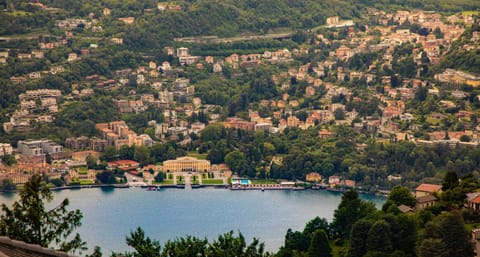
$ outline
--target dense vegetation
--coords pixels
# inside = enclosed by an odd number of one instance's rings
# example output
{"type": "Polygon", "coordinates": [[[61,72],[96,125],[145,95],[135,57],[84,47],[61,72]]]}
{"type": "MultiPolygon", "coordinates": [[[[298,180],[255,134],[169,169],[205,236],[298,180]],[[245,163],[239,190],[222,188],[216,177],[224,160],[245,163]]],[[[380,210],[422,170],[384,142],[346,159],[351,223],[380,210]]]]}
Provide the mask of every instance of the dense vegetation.
{"type": "Polygon", "coordinates": [[[74,236],[70,236],[81,224],[81,220],[83,216],[80,210],[69,211],[67,208],[69,204],[69,200],[65,199],[57,206],[51,209],[46,209],[45,204],[53,200],[53,195],[48,186],[40,175],[34,175],[24,186],[20,193],[20,200],[14,203],[11,207],[3,203],[1,207],[0,224],[0,235],[32,244],[36,244],[46,248],[58,246],[62,251],[75,253],[77,251],[82,251],[87,249],[84,242],[78,233],[74,236]]]}

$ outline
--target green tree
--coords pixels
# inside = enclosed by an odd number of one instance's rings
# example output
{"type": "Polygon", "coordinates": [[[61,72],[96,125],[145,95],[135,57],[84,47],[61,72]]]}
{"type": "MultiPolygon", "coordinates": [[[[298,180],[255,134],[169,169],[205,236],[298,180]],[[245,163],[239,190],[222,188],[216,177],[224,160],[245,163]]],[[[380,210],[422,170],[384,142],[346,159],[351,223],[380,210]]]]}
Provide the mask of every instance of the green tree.
{"type": "Polygon", "coordinates": [[[462,217],[458,213],[446,212],[438,216],[426,225],[424,235],[418,243],[418,252],[419,256],[432,256],[429,252],[431,249],[430,243],[435,243],[436,248],[442,250],[443,254],[437,256],[451,256],[462,257],[473,256],[473,246],[470,234],[466,228],[462,217]]]}
{"type": "Polygon", "coordinates": [[[208,242],[206,239],[200,239],[195,237],[189,236],[178,238],[172,241],[168,241],[164,244],[162,253],[161,254],[162,257],[168,257],[172,256],[179,257],[204,256],[207,248],[208,242]]]}
{"type": "Polygon", "coordinates": [[[332,250],[329,244],[327,235],[325,231],[320,229],[318,230],[317,230],[313,233],[312,237],[308,251],[308,256],[311,257],[331,257],[332,255],[332,250]]]}
{"type": "Polygon", "coordinates": [[[371,203],[362,201],[358,197],[358,193],[354,190],[349,190],[344,193],[341,201],[338,207],[334,212],[334,218],[332,224],[332,228],[334,233],[337,237],[341,239],[348,239],[353,225],[357,220],[361,219],[371,213],[375,212],[375,206],[371,203]]]}
{"type": "Polygon", "coordinates": [[[360,257],[364,256],[367,251],[367,247],[366,242],[370,228],[372,227],[372,223],[367,220],[359,220],[353,225],[349,243],[347,251],[346,257],[360,257]]]}
{"type": "Polygon", "coordinates": [[[134,149],[133,159],[139,162],[141,166],[144,166],[150,164],[151,161],[150,156],[150,149],[146,146],[136,146],[134,149]]]}
{"type": "Polygon", "coordinates": [[[94,156],[90,154],[86,157],[86,162],[88,169],[96,169],[98,161],[98,159],[94,156]]]}
{"type": "Polygon", "coordinates": [[[165,178],[165,174],[162,172],[158,172],[158,173],[154,178],[156,182],[163,182],[165,178]]]}
{"type": "Polygon", "coordinates": [[[388,200],[392,201],[398,206],[402,205],[402,204],[410,207],[414,207],[416,203],[415,199],[411,193],[408,188],[404,187],[398,185],[393,188],[390,193],[388,197],[388,200]]]}
{"type": "Polygon", "coordinates": [[[446,191],[450,189],[452,189],[458,186],[459,184],[459,180],[457,175],[455,171],[448,171],[444,177],[442,183],[442,191],[446,191]]]}
{"type": "Polygon", "coordinates": [[[104,171],[100,173],[97,173],[96,178],[101,182],[99,183],[108,184],[112,184],[116,183],[116,179],[114,173],[111,171],[104,171]]]}
{"type": "Polygon", "coordinates": [[[126,237],[126,243],[136,251],[134,252],[128,252],[124,254],[114,253],[113,256],[141,257],[160,257],[161,246],[159,241],[150,239],[145,233],[142,228],[138,227],[135,231],[131,231],[129,236],[126,237]]]}
{"type": "Polygon", "coordinates": [[[94,248],[94,252],[92,254],[88,255],[85,256],[87,257],[102,257],[102,252],[100,247],[99,246],[95,246],[94,248]]]}
{"type": "Polygon", "coordinates": [[[438,238],[426,238],[421,241],[417,249],[418,255],[418,256],[425,257],[449,257],[449,256],[445,248],[445,246],[442,240],[438,238]]]}
{"type": "Polygon", "coordinates": [[[242,167],[247,163],[246,160],[245,154],[243,152],[236,150],[229,153],[225,156],[225,162],[228,166],[233,172],[239,172],[242,167]]]}
{"type": "Polygon", "coordinates": [[[385,254],[390,253],[393,249],[391,240],[392,234],[390,229],[390,225],[386,222],[381,220],[374,223],[368,232],[368,236],[366,242],[367,250],[374,252],[381,252],[385,254]]]}
{"type": "Polygon", "coordinates": [[[11,155],[7,154],[3,156],[1,160],[3,161],[1,162],[8,166],[11,166],[17,163],[17,161],[14,155],[11,155]]]}
{"type": "Polygon", "coordinates": [[[344,113],[343,109],[339,108],[335,110],[333,114],[334,114],[335,120],[344,120],[345,116],[345,111],[344,113]]]}
{"type": "Polygon", "coordinates": [[[110,161],[116,160],[118,158],[118,154],[117,150],[113,147],[111,146],[107,146],[103,152],[102,157],[101,155],[101,160],[109,162],[110,161]]]}
{"type": "Polygon", "coordinates": [[[72,240],[68,241],[72,232],[81,225],[82,214],[80,210],[68,211],[67,207],[69,203],[69,199],[64,199],[59,205],[52,209],[48,210],[44,207],[46,202],[50,202],[53,198],[52,193],[47,185],[42,179],[40,175],[34,175],[24,186],[20,193],[20,200],[14,203],[10,209],[6,204],[2,204],[2,213],[0,217],[0,234],[11,238],[29,243],[41,245],[43,247],[52,247],[59,244],[62,251],[71,252],[86,250],[85,243],[80,239],[79,233],[74,236],[72,240]]]}
{"type": "Polygon", "coordinates": [[[217,257],[259,257],[268,256],[268,253],[264,253],[264,244],[259,241],[258,239],[254,238],[252,242],[248,246],[243,235],[240,233],[236,237],[232,231],[231,231],[223,235],[220,235],[216,240],[210,243],[206,251],[206,256],[217,257]]]}
{"type": "Polygon", "coordinates": [[[320,229],[323,230],[329,235],[330,227],[329,223],[328,222],[325,218],[321,218],[317,216],[318,217],[316,217],[308,222],[305,227],[303,233],[307,235],[312,235],[315,231],[320,229]]]}

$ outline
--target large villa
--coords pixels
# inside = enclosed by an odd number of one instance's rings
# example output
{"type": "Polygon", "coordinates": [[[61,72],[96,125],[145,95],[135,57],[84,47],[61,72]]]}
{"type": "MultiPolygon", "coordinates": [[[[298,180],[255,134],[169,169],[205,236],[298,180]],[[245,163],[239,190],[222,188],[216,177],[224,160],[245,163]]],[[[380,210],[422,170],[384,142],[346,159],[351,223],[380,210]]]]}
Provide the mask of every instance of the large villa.
{"type": "Polygon", "coordinates": [[[206,160],[199,160],[195,158],[186,156],[187,157],[180,157],[174,160],[168,160],[163,162],[162,172],[210,172],[211,168],[210,161],[206,160]]]}

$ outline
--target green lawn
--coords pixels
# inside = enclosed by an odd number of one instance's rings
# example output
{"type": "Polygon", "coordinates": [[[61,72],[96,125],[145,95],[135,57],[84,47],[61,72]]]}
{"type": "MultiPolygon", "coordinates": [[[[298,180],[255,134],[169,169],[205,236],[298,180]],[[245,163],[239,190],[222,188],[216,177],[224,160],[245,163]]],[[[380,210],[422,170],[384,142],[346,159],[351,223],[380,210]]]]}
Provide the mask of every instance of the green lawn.
{"type": "Polygon", "coordinates": [[[427,117],[426,119],[427,123],[434,124],[432,125],[436,125],[440,124],[441,120],[439,119],[435,119],[431,117],[427,117]]]}
{"type": "Polygon", "coordinates": [[[205,160],[207,156],[207,153],[201,154],[200,154],[195,151],[189,151],[187,156],[196,158],[200,160],[205,160]]]}
{"type": "Polygon", "coordinates": [[[23,11],[17,10],[16,11],[10,12],[4,12],[8,15],[13,16],[30,16],[31,14],[31,13],[23,11]]]}
{"type": "Polygon", "coordinates": [[[153,181],[153,184],[156,185],[173,185],[173,180],[164,180],[163,182],[159,182],[153,181]]]}
{"type": "Polygon", "coordinates": [[[95,183],[93,181],[89,180],[80,180],[79,183],[80,181],[80,185],[92,185],[95,183]]]}
{"type": "Polygon", "coordinates": [[[202,182],[202,184],[213,185],[222,185],[223,183],[223,179],[203,179],[202,182]]]}
{"type": "Polygon", "coordinates": [[[461,13],[464,15],[479,15],[480,13],[480,11],[465,11],[461,13]]]}
{"type": "Polygon", "coordinates": [[[277,184],[279,183],[275,180],[261,179],[257,179],[259,180],[251,180],[252,184],[256,185],[261,184],[277,184]]]}

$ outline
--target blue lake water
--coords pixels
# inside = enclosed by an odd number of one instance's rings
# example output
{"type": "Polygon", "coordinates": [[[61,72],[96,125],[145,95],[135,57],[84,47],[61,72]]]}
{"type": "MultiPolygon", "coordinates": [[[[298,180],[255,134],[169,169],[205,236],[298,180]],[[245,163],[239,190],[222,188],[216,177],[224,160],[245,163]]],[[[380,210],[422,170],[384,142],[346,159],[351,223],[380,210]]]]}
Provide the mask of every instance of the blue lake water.
{"type": "MultiPolygon", "coordinates": [[[[90,253],[95,245],[101,246],[104,255],[109,255],[111,251],[122,252],[126,250],[132,250],[125,244],[125,237],[132,230],[139,226],[143,228],[148,236],[163,243],[170,239],[181,236],[190,235],[212,239],[231,230],[236,232],[241,231],[249,241],[255,236],[265,243],[266,249],[270,251],[276,251],[283,244],[285,234],[288,228],[295,230],[303,230],[304,225],[310,220],[317,216],[324,217],[331,222],[335,210],[341,199],[341,193],[309,190],[301,191],[233,191],[226,189],[196,189],[192,190],[176,189],[164,189],[160,191],[149,191],[139,188],[116,189],[110,188],[92,188],[88,189],[66,190],[54,192],[54,201],[49,205],[54,206],[66,197],[70,199],[70,209],[80,209],[84,215],[82,227],[78,230],[84,240],[88,243],[90,253]]],[[[9,204],[18,199],[18,194],[0,195],[0,202],[9,204]]],[[[372,201],[379,207],[384,203],[384,198],[367,195],[361,195],[362,199],[372,201]]]]}

